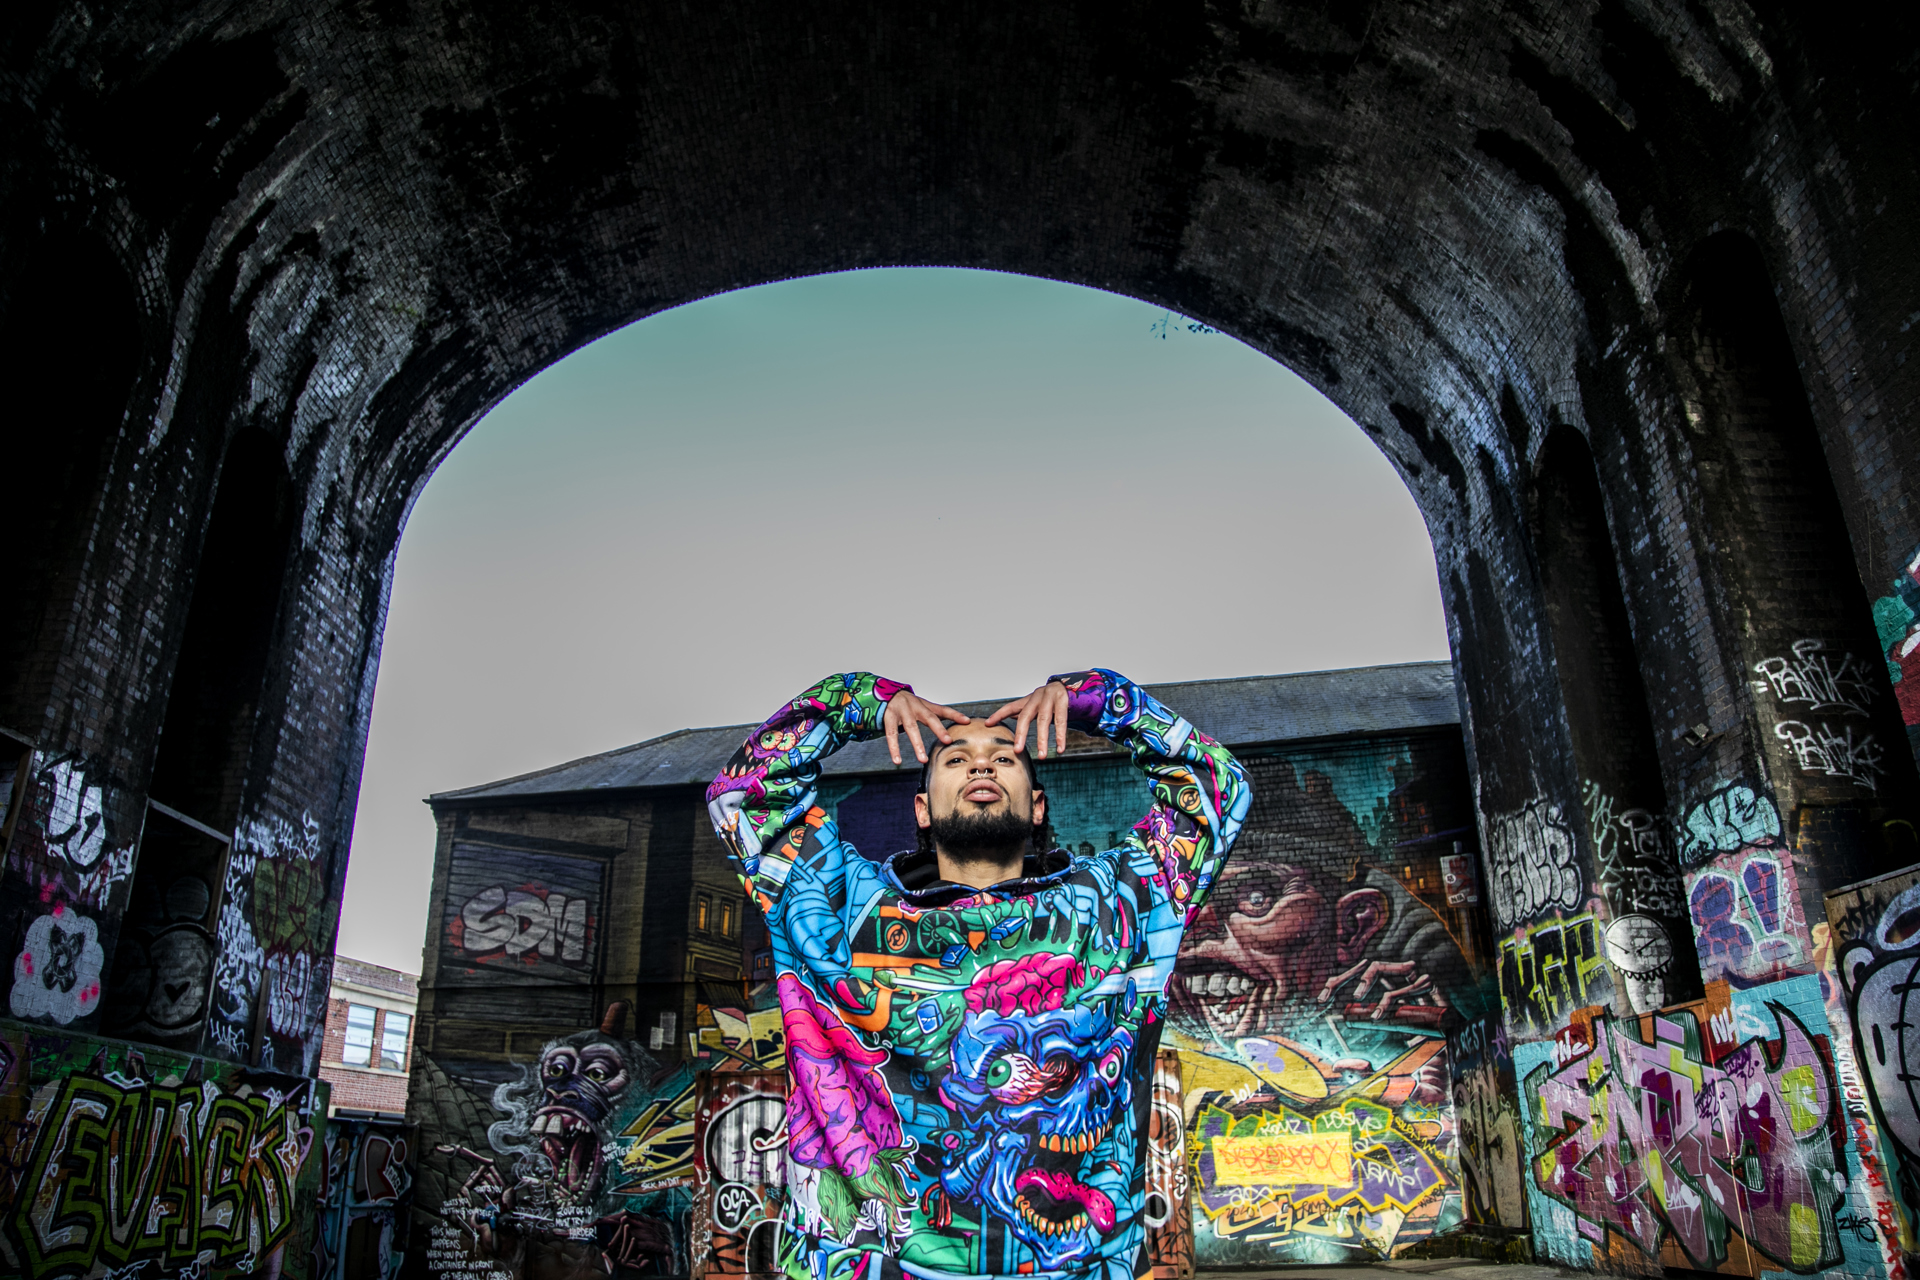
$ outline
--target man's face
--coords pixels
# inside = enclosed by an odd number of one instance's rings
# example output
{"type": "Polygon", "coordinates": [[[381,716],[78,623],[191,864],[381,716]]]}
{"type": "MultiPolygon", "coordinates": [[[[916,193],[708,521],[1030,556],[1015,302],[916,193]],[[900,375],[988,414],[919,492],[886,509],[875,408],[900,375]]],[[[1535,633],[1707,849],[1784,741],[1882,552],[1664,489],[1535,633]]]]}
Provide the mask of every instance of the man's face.
{"type": "Polygon", "coordinates": [[[951,744],[937,744],[931,754],[926,791],[915,796],[916,820],[921,828],[954,816],[966,821],[1010,815],[1025,827],[1045,818],[1045,797],[1034,793],[1025,762],[1014,752],[1013,731],[1008,725],[985,727],[977,722],[953,727],[951,744]]]}

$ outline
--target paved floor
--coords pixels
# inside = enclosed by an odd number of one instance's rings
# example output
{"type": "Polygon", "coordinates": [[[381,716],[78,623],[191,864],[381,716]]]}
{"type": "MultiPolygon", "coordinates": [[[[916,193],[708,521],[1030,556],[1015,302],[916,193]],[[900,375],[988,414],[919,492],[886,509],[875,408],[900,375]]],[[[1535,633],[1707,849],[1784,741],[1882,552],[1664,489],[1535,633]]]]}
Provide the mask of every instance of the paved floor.
{"type": "Polygon", "coordinates": [[[1443,1276],[1445,1280],[1551,1280],[1572,1274],[1556,1266],[1525,1264],[1500,1264],[1470,1258],[1410,1261],[1391,1261],[1362,1265],[1335,1265],[1243,1270],[1198,1270],[1195,1280],[1271,1280],[1285,1276],[1292,1280],[1393,1280],[1397,1276],[1443,1276]]]}

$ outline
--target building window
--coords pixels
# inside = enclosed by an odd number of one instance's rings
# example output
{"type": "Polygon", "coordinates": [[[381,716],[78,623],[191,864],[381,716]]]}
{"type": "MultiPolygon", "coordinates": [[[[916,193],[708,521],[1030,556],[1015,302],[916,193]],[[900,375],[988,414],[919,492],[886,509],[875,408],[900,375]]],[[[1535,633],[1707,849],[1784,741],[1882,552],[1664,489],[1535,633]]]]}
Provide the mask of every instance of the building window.
{"type": "Polygon", "coordinates": [[[371,1066],[376,1011],[372,1007],[350,1004],[348,1009],[342,1058],[344,1064],[354,1066],[371,1066]]]}
{"type": "Polygon", "coordinates": [[[763,981],[772,977],[772,954],[770,949],[764,949],[755,952],[752,959],[752,976],[755,981],[763,981]]]}
{"type": "Polygon", "coordinates": [[[387,1010],[383,1018],[379,1067],[390,1070],[405,1070],[408,1038],[411,1020],[410,1015],[387,1010]]]}
{"type": "Polygon", "coordinates": [[[710,932],[712,915],[712,898],[706,894],[698,894],[695,901],[695,927],[696,931],[704,934],[710,932]]]}
{"type": "Polygon", "coordinates": [[[721,911],[721,930],[722,936],[728,939],[734,939],[736,935],[736,904],[731,901],[727,901],[722,904],[721,911]]]}

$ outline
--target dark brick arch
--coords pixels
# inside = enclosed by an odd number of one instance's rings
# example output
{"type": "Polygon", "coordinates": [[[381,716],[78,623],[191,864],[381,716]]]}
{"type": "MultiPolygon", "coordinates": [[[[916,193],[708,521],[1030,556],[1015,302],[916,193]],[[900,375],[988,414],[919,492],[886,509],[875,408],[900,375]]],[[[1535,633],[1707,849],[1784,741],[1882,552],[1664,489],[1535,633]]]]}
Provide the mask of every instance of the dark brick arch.
{"type": "MultiPolygon", "coordinates": [[[[252,722],[281,726],[246,746],[235,854],[317,867],[312,909],[287,915],[287,890],[229,878],[246,932],[224,940],[209,1050],[310,1067],[323,1003],[260,1012],[260,976],[330,955],[393,553],[412,498],[465,429],[510,389],[592,338],[670,305],[774,279],[862,267],[928,263],[1015,271],[1127,293],[1204,320],[1291,366],[1366,428],[1407,481],[1433,533],[1485,824],[1579,798],[1522,491],[1552,426],[1584,432],[1603,492],[1671,816],[1722,782],[1759,780],[1788,814],[1806,789],[1777,753],[1763,768],[1742,746],[1771,731],[1749,696],[1728,569],[1728,506],[1705,500],[1677,315],[1680,266],[1716,231],[1744,233],[1769,281],[1869,599],[1884,592],[1917,543],[1905,329],[1916,279],[1910,30],[1813,20],[1791,4],[1681,10],[1610,0],[1588,14],[1529,4],[756,4],[363,3],[311,0],[227,8],[24,6],[6,19],[0,92],[0,299],[9,333],[33,324],[49,228],[108,243],[140,318],[101,331],[131,385],[114,445],[98,448],[98,516],[60,550],[77,569],[22,577],[15,605],[41,616],[32,699],[9,670],[10,730],[88,762],[117,840],[137,839],[229,441],[244,430],[279,440],[297,509],[252,722]]],[[[1912,764],[1901,753],[1856,824],[1865,832],[1911,803],[1912,764]]],[[[1,896],[70,871],[30,850],[13,858],[1,896]]],[[[87,905],[111,923],[126,906],[118,888],[87,905]]],[[[11,949],[29,917],[0,927],[11,949]]]]}

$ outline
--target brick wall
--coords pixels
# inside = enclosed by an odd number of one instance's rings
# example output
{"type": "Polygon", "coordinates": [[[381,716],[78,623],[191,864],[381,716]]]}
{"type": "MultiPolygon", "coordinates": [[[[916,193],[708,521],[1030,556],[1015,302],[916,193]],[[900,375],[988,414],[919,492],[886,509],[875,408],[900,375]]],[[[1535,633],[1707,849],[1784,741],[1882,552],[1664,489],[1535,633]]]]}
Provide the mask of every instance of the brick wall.
{"type": "Polygon", "coordinates": [[[345,957],[336,957],[334,988],[328,1003],[321,1048],[319,1074],[332,1085],[331,1109],[356,1109],[405,1114],[414,1038],[419,1029],[416,976],[345,957]],[[408,1017],[406,1052],[397,1070],[349,1065],[344,1061],[349,1011],[354,1004],[374,1009],[371,1059],[379,1063],[390,1017],[408,1017]]]}

